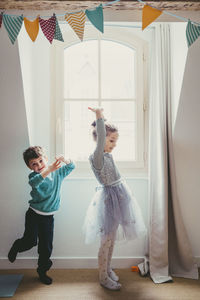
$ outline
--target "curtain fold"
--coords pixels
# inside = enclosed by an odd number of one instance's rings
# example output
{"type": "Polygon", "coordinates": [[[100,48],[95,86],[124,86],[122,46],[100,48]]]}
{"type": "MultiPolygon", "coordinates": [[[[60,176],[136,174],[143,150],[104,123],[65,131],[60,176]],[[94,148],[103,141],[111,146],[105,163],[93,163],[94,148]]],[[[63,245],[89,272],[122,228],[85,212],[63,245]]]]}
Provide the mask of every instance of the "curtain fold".
{"type": "Polygon", "coordinates": [[[155,28],[154,45],[152,50],[153,56],[151,63],[151,76],[149,122],[149,197],[150,204],[148,252],[144,262],[139,265],[140,272],[143,276],[149,272],[152,279],[155,283],[161,283],[171,281],[173,276],[198,279],[198,271],[197,266],[194,262],[190,245],[185,228],[183,223],[179,201],[176,189],[176,178],[174,160],[172,129],[172,117],[171,106],[172,102],[171,81],[171,55],[170,32],[170,25],[165,23],[163,24],[155,24],[155,28]]]}

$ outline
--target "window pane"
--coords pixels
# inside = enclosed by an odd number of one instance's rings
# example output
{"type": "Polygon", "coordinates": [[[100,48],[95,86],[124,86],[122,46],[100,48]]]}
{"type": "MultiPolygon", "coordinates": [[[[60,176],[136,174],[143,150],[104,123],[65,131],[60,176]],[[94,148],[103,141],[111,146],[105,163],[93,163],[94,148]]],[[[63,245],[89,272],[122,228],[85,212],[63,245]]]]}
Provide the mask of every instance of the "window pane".
{"type": "Polygon", "coordinates": [[[101,41],[101,81],[102,85],[101,88],[101,92],[102,98],[107,99],[112,99],[110,98],[119,99],[125,98],[126,99],[135,98],[135,50],[121,44],[115,42],[109,41],[101,41]]]}
{"type": "MultiPolygon", "coordinates": [[[[88,102],[90,101],[81,102],[65,101],[65,156],[78,161],[87,161],[89,156],[95,150],[95,143],[93,140],[92,135],[91,124],[95,118],[95,114],[88,110],[88,106],[97,106],[98,102],[88,102]]],[[[116,149],[112,152],[116,161],[135,161],[136,157],[136,146],[137,148],[136,134],[135,102],[118,102],[115,101],[111,102],[104,102],[102,103],[107,121],[116,125],[119,130],[119,138],[116,149]]]]}
{"type": "Polygon", "coordinates": [[[65,124],[65,156],[73,159],[79,161],[88,161],[88,158],[94,149],[95,143],[92,138],[92,129],[91,125],[95,118],[95,114],[88,110],[88,106],[95,107],[99,106],[97,102],[85,101],[84,102],[74,101],[66,102],[65,103],[65,116],[64,120],[65,124]]]}
{"type": "Polygon", "coordinates": [[[67,48],[64,51],[64,98],[81,98],[79,99],[88,98],[98,98],[98,42],[95,40],[92,41],[82,42],[67,48]]]}
{"type": "Polygon", "coordinates": [[[102,107],[104,107],[105,115],[108,122],[112,123],[117,126],[119,133],[119,138],[117,144],[117,148],[116,146],[112,153],[116,161],[135,161],[136,159],[137,140],[136,135],[136,106],[134,101],[130,102],[124,101],[117,102],[115,101],[111,102],[102,102],[102,107]]]}

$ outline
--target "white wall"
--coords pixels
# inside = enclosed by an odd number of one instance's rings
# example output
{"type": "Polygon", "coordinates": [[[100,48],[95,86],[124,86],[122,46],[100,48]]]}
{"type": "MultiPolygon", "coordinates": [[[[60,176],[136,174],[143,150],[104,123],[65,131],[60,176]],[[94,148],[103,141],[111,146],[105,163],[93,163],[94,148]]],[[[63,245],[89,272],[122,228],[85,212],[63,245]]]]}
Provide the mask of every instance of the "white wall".
{"type": "Polygon", "coordinates": [[[17,42],[13,47],[3,26],[0,31],[0,32],[0,39],[1,43],[0,50],[0,238],[1,242],[0,257],[5,257],[8,251],[11,241],[12,240],[17,237],[18,229],[22,227],[24,222],[24,215],[27,205],[26,200],[28,189],[26,182],[27,180],[25,164],[22,161],[22,152],[29,144],[27,124],[24,99],[21,72],[17,42]]]}
{"type": "Polygon", "coordinates": [[[179,102],[180,94],[182,85],[186,59],[188,50],[186,36],[186,29],[187,23],[181,23],[171,23],[171,34],[172,56],[172,82],[173,96],[172,94],[173,100],[172,113],[173,125],[175,124],[179,102]]]}
{"type": "Polygon", "coordinates": [[[199,152],[200,148],[200,139],[199,135],[200,119],[200,103],[199,99],[200,85],[199,87],[200,63],[199,53],[200,45],[200,38],[188,49],[185,31],[187,23],[172,23],[172,52],[173,84],[173,98],[174,104],[173,109],[174,131],[174,142],[175,160],[177,180],[177,190],[184,222],[191,244],[194,256],[197,257],[198,264],[200,261],[200,242],[198,228],[199,224],[200,198],[200,193],[199,189],[200,183],[200,176],[199,172],[200,168],[199,152]]]}
{"type": "MultiPolygon", "coordinates": [[[[19,45],[25,96],[25,103],[23,97],[23,91],[19,57],[17,43],[13,46],[8,39],[7,34],[1,35],[1,47],[0,64],[5,69],[9,68],[10,72],[0,84],[3,89],[2,101],[0,103],[0,110],[3,117],[1,121],[1,149],[0,158],[2,162],[0,187],[1,195],[0,208],[1,214],[0,223],[1,227],[0,236],[1,243],[0,254],[0,268],[19,268],[36,266],[37,249],[35,248],[29,251],[19,254],[18,259],[13,265],[7,261],[7,253],[14,240],[23,234],[24,226],[24,216],[28,206],[30,188],[27,182],[29,171],[22,160],[22,152],[28,145],[28,131],[30,138],[30,143],[44,146],[48,151],[49,156],[51,156],[50,146],[52,137],[51,132],[50,75],[51,71],[50,64],[50,45],[41,32],[35,43],[30,40],[23,27],[20,32],[19,39],[19,45]],[[25,107],[28,120],[28,126],[26,122],[25,107]],[[15,137],[16,128],[19,136],[15,137]],[[7,141],[9,135],[9,148],[7,141]],[[8,76],[12,73],[11,78],[8,76]],[[10,97],[11,92],[13,97],[10,97]]],[[[85,213],[93,195],[97,183],[93,176],[89,178],[73,178],[69,176],[63,183],[61,193],[61,208],[55,216],[55,224],[54,247],[52,256],[54,260],[54,267],[97,267],[98,240],[95,245],[85,245],[82,229],[85,213]]],[[[115,266],[122,267],[127,267],[138,262],[144,254],[144,240],[125,243],[118,243],[114,252],[115,260],[115,266]]],[[[147,220],[147,178],[131,178],[127,180],[138,201],[146,222],[147,220]]],[[[4,75],[1,68],[1,77],[4,75]]]]}
{"type": "Polygon", "coordinates": [[[41,28],[35,44],[32,42],[27,33],[23,24],[19,37],[19,45],[20,61],[22,69],[24,91],[28,124],[30,140],[30,145],[43,145],[49,154],[50,136],[50,68],[50,49],[51,45],[41,32],[41,28]]]}
{"type": "Polygon", "coordinates": [[[185,70],[177,115],[174,133],[175,158],[177,177],[177,188],[178,194],[181,204],[183,216],[184,220],[192,246],[193,252],[195,256],[200,257],[199,219],[200,203],[200,136],[199,132],[200,124],[200,86],[199,82],[200,74],[200,58],[199,54],[200,44],[200,37],[189,49],[187,57],[185,70]]]}

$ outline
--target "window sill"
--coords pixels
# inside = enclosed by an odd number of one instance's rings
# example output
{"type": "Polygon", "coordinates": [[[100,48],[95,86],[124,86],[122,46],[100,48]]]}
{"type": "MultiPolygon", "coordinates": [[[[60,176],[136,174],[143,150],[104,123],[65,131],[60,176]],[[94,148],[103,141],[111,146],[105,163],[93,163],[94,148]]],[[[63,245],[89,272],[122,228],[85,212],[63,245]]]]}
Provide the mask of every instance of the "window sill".
{"type": "MultiPolygon", "coordinates": [[[[91,169],[80,169],[80,168],[72,171],[68,178],[68,175],[65,180],[95,180],[96,182],[96,179],[91,169]]],[[[127,170],[120,169],[120,173],[122,178],[129,179],[148,180],[148,174],[147,170],[142,169],[142,170],[127,170]]]]}

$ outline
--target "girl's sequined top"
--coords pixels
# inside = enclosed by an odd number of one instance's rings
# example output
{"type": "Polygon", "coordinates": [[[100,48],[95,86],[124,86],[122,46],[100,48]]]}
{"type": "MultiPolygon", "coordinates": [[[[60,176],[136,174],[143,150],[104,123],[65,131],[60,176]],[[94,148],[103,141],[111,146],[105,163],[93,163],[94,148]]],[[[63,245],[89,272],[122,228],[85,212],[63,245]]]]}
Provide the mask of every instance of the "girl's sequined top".
{"type": "Polygon", "coordinates": [[[104,148],[106,136],[106,133],[104,121],[101,117],[101,119],[97,119],[96,125],[97,127],[97,143],[96,148],[94,152],[89,158],[90,163],[95,176],[100,184],[103,185],[111,185],[116,182],[120,181],[121,177],[119,172],[116,166],[115,165],[112,155],[109,153],[104,152],[104,148]]]}

